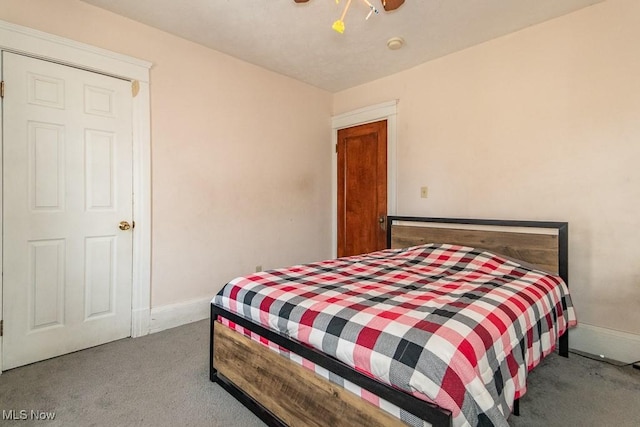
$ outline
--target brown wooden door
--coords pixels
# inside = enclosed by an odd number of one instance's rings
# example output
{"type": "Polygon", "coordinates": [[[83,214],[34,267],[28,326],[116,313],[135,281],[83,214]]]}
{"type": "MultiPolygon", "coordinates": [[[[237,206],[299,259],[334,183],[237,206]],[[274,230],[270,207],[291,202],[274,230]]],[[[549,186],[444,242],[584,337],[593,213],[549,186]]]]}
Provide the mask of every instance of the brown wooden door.
{"type": "Polygon", "coordinates": [[[386,248],[387,182],[387,120],[338,130],[337,162],[338,202],[337,226],[338,240],[337,253],[339,257],[366,253],[386,248]]]}

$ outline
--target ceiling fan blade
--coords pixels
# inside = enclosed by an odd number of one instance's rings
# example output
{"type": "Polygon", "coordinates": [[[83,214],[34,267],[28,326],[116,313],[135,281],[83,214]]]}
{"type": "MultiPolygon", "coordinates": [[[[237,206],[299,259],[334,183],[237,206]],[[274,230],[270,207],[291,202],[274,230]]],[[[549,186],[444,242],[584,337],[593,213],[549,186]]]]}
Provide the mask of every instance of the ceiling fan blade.
{"type": "Polygon", "coordinates": [[[383,7],[386,11],[390,11],[398,9],[405,1],[406,0],[381,0],[383,7]]]}
{"type": "Polygon", "coordinates": [[[295,3],[303,3],[308,2],[308,0],[294,0],[295,3]]]}

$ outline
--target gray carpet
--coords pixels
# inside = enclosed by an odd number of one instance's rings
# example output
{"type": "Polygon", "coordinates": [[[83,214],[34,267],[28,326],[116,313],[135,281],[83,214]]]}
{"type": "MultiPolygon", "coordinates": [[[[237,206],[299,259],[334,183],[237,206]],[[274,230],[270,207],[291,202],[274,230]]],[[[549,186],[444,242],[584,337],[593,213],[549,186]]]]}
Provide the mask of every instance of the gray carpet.
{"type": "Polygon", "coordinates": [[[214,427],[241,426],[265,426],[256,417],[217,385],[209,382],[208,365],[208,352],[209,344],[208,321],[201,321],[139,338],[122,340],[8,371],[0,374],[0,410],[25,410],[56,411],[55,422],[29,421],[2,421],[0,411],[0,425],[16,426],[210,426],[214,427]]]}
{"type": "MultiPolygon", "coordinates": [[[[217,385],[208,380],[208,321],[201,321],[140,338],[122,340],[5,372],[0,377],[0,425],[15,426],[238,426],[245,427],[265,425],[217,385]],[[55,421],[19,420],[8,421],[6,416],[12,409],[19,418],[21,409],[30,417],[30,410],[55,412],[55,421]]],[[[620,368],[573,354],[568,360],[551,354],[529,377],[529,391],[521,402],[521,416],[509,420],[513,426],[634,426],[640,425],[640,371],[628,367],[620,368]]]]}

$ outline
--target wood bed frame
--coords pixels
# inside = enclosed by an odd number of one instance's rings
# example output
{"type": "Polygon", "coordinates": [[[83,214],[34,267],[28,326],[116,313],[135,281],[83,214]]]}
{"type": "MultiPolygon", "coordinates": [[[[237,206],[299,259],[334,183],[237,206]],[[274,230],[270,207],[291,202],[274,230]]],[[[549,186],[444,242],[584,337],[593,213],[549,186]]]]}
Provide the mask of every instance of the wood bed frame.
{"type": "MultiPolygon", "coordinates": [[[[217,316],[223,317],[328,370],[435,426],[451,426],[452,419],[450,411],[412,396],[366,376],[335,359],[218,307],[212,303],[210,337],[210,379],[219,384],[270,426],[345,426],[364,425],[372,427],[406,425],[401,421],[356,395],[220,323],[217,316]]],[[[518,259],[560,276],[568,285],[568,222],[554,222],[405,217],[389,216],[387,223],[387,247],[398,248],[430,243],[448,243],[485,249],[498,254],[518,259]]],[[[568,357],[568,331],[559,338],[559,354],[568,357]]],[[[518,415],[518,400],[514,405],[514,414],[518,415]]]]}

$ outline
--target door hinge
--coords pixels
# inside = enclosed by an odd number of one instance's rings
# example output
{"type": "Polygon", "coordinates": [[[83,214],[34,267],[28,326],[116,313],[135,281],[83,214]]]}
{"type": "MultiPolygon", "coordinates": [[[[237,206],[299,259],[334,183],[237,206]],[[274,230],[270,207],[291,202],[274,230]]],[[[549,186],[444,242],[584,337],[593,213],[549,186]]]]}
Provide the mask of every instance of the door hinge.
{"type": "Polygon", "coordinates": [[[0,320],[0,337],[4,336],[3,335],[3,320],[0,320]]]}
{"type": "Polygon", "coordinates": [[[338,153],[338,144],[335,144],[335,152],[338,153]]]}
{"type": "Polygon", "coordinates": [[[0,83],[0,98],[4,98],[5,87],[5,83],[6,82],[2,81],[0,83]]]}
{"type": "Polygon", "coordinates": [[[134,80],[130,83],[132,83],[132,96],[135,98],[139,92],[140,88],[139,81],[135,80],[134,80]]]}

